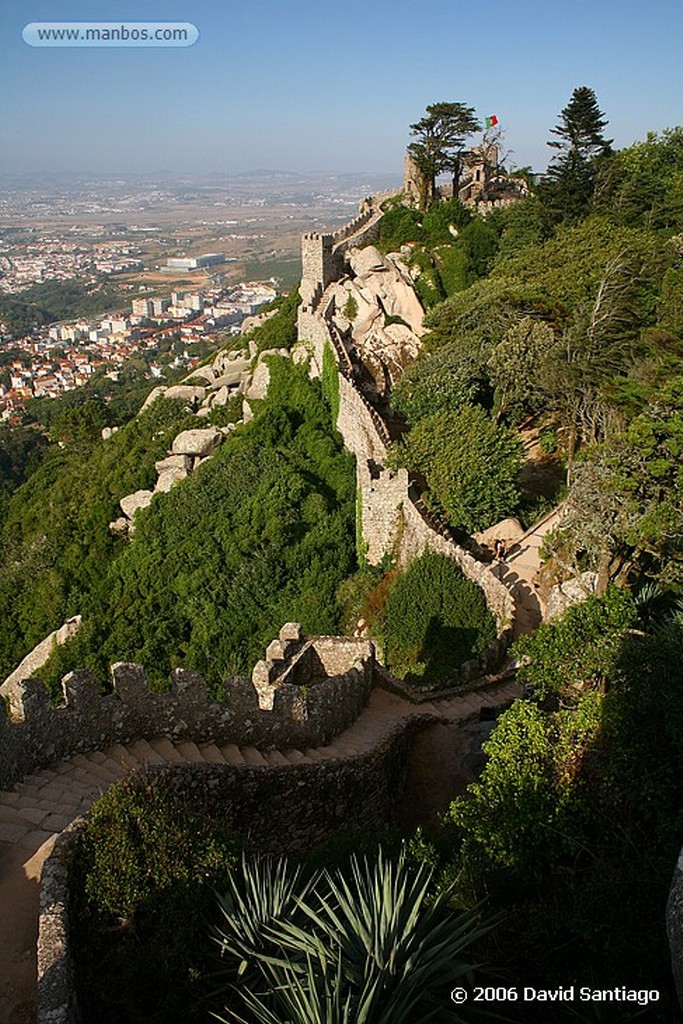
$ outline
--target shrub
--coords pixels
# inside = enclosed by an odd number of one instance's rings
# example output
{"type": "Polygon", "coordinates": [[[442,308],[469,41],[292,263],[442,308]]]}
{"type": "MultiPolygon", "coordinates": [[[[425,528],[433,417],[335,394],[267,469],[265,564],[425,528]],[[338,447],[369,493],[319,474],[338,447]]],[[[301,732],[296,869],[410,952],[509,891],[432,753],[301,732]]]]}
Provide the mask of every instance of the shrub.
{"type": "Polygon", "coordinates": [[[419,213],[404,206],[397,205],[386,211],[379,224],[379,247],[384,252],[397,251],[404,244],[423,241],[423,233],[419,213]]]}
{"type": "Polygon", "coordinates": [[[496,426],[481,408],[466,405],[457,410],[437,412],[422,419],[397,449],[394,457],[396,462],[423,475],[430,489],[429,502],[444,511],[452,525],[470,533],[488,527],[502,518],[514,514],[519,502],[518,477],[521,465],[522,445],[507,428],[496,426]]]}
{"type": "Polygon", "coordinates": [[[213,887],[225,886],[230,868],[237,860],[238,845],[235,839],[208,817],[200,815],[157,783],[131,779],[115,784],[94,806],[77,856],[74,939],[79,987],[85,1017],[111,1023],[162,1020],[179,1024],[206,1019],[200,1008],[202,993],[200,982],[202,958],[207,952],[204,921],[213,900],[213,887]]]}
{"type": "Polygon", "coordinates": [[[482,651],[495,638],[496,630],[494,618],[488,611],[483,593],[475,584],[465,578],[452,559],[427,551],[393,581],[384,607],[372,627],[382,639],[387,666],[399,677],[418,678],[424,683],[447,680],[463,662],[482,651]]]}
{"type": "Polygon", "coordinates": [[[342,311],[344,316],[350,321],[353,322],[358,314],[358,303],[353,295],[349,294],[342,311]]]}

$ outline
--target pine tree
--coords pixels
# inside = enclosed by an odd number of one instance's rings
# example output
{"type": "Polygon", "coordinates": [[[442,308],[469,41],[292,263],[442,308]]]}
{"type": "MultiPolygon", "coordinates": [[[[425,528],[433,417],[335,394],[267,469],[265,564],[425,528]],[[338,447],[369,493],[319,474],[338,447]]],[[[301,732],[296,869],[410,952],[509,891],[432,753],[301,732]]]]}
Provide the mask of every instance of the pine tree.
{"type": "Polygon", "coordinates": [[[423,178],[423,187],[419,206],[424,210],[435,196],[435,180],[438,174],[448,170],[454,175],[454,195],[457,195],[457,187],[462,170],[464,141],[467,136],[481,129],[481,125],[475,116],[474,109],[461,103],[441,102],[426,107],[426,116],[409,128],[416,141],[409,144],[408,151],[415,161],[423,178]]]}
{"type": "Polygon", "coordinates": [[[567,106],[561,111],[559,124],[550,132],[558,137],[560,141],[551,140],[546,144],[559,151],[548,168],[546,181],[541,189],[541,196],[556,220],[577,220],[588,213],[595,186],[596,166],[611,154],[611,140],[605,139],[603,132],[608,123],[599,107],[594,91],[585,85],[575,89],[567,106]]]}

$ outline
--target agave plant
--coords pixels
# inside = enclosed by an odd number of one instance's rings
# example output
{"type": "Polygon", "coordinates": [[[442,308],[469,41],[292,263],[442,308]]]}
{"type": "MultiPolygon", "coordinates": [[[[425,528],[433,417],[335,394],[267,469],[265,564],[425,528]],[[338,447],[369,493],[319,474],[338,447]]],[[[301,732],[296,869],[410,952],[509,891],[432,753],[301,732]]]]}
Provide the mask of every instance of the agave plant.
{"type": "MultiPolygon", "coordinates": [[[[327,871],[306,883],[298,893],[294,892],[302,877],[280,861],[277,871],[281,892],[287,892],[287,900],[278,906],[286,912],[257,918],[261,944],[257,949],[252,926],[249,935],[240,938],[233,932],[221,943],[224,951],[243,956],[245,949],[259,967],[258,983],[239,990],[251,1024],[398,1024],[458,1019],[454,1006],[444,1001],[444,992],[473,969],[462,957],[465,949],[490,929],[492,923],[480,923],[480,908],[457,915],[447,908],[448,889],[431,898],[432,869],[424,864],[416,868],[407,861],[404,850],[395,861],[379,850],[375,858],[351,858],[348,874],[341,870],[327,871]],[[294,914],[287,913],[292,900],[297,908],[294,914]]],[[[227,1021],[244,1023],[244,1018],[229,1010],[227,1021]]]]}
{"type": "Polygon", "coordinates": [[[216,896],[222,919],[220,925],[211,928],[211,937],[218,946],[222,959],[229,955],[238,960],[237,974],[241,976],[253,965],[274,949],[271,927],[280,924],[297,912],[299,900],[305,899],[317,876],[304,880],[300,867],[294,867],[284,858],[279,859],[264,857],[249,858],[243,853],[240,873],[230,874],[228,890],[216,896]]]}

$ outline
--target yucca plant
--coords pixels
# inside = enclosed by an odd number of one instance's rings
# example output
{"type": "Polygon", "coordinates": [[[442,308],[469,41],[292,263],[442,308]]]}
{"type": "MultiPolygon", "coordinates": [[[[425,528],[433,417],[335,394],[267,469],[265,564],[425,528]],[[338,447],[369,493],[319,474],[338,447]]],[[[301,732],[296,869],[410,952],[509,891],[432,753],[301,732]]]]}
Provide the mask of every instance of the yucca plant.
{"type": "MultiPolygon", "coordinates": [[[[295,901],[297,914],[274,916],[263,924],[260,952],[251,937],[236,940],[234,933],[222,945],[223,950],[233,954],[247,947],[260,972],[259,983],[239,990],[250,1024],[411,1024],[433,1020],[459,1020],[454,1005],[448,1002],[448,988],[473,970],[463,958],[464,951],[493,925],[480,923],[480,908],[458,915],[447,909],[448,889],[431,898],[432,868],[410,865],[403,850],[396,861],[389,859],[380,849],[374,859],[351,857],[348,873],[338,869],[321,875],[305,884],[304,890],[295,896],[292,868],[279,864],[278,879],[290,872],[285,888],[295,901]]],[[[227,1022],[245,1022],[235,1011],[228,1011],[227,1022]]]]}
{"type": "Polygon", "coordinates": [[[286,858],[250,857],[243,853],[241,863],[241,871],[232,873],[229,878],[228,889],[217,897],[221,918],[220,924],[212,928],[211,937],[218,945],[221,958],[229,956],[236,959],[238,977],[253,968],[256,962],[276,949],[272,936],[272,927],[290,919],[297,914],[299,901],[305,898],[318,876],[304,879],[300,867],[293,867],[286,858]]]}

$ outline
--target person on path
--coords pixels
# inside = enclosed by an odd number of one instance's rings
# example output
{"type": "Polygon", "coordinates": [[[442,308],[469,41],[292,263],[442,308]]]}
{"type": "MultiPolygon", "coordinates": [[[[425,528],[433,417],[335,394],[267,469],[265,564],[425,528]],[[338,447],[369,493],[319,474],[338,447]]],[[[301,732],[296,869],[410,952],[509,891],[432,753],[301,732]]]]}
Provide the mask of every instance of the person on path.
{"type": "Polygon", "coordinates": [[[496,558],[500,561],[505,561],[506,553],[506,544],[504,539],[496,539],[494,542],[494,553],[496,558]]]}

